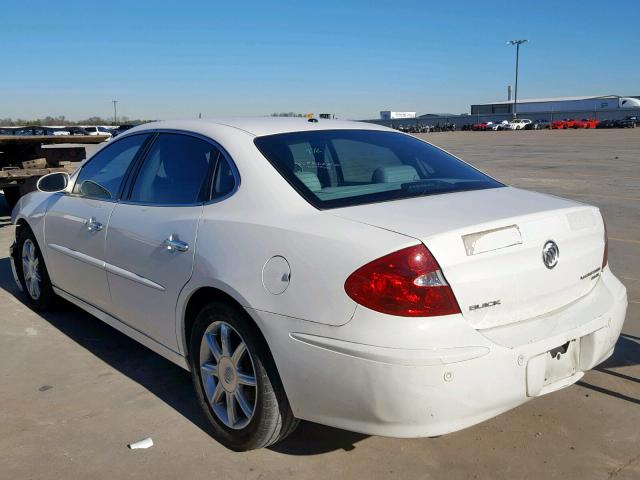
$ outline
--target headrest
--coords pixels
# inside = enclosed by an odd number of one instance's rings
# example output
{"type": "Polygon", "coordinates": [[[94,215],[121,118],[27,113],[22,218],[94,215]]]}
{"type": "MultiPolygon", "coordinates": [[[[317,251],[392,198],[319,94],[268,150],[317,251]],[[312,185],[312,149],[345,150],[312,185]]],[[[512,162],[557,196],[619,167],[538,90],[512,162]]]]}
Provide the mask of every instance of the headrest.
{"type": "Polygon", "coordinates": [[[403,165],[399,166],[394,166],[380,167],[375,170],[372,176],[372,183],[386,183],[409,182],[420,180],[420,178],[415,168],[409,165],[403,165]]]}

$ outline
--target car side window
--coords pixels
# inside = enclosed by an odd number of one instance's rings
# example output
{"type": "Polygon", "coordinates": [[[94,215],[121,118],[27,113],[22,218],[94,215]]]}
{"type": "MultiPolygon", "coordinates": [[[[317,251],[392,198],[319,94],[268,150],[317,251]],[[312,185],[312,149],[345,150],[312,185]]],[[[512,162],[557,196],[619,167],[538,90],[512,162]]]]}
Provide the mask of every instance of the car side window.
{"type": "Polygon", "coordinates": [[[135,181],[129,200],[138,203],[170,205],[185,205],[203,202],[208,199],[208,191],[210,172],[218,157],[219,151],[214,145],[201,139],[188,135],[169,133],[161,133],[157,138],[148,153],[135,181]]]}
{"type": "Polygon", "coordinates": [[[136,155],[150,134],[139,134],[123,138],[105,147],[95,155],[91,159],[80,171],[72,193],[87,197],[101,199],[115,199],[128,169],[136,155]]]}
{"type": "Polygon", "coordinates": [[[228,162],[222,154],[220,154],[213,184],[213,198],[217,198],[225,196],[232,192],[236,185],[236,180],[232,170],[228,162]]]}

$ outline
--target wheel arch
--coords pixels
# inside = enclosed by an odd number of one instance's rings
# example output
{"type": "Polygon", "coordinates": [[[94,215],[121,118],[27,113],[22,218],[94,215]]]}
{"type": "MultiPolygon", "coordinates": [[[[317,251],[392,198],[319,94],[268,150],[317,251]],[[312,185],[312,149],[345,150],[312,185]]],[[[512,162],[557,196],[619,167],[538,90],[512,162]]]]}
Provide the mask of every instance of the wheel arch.
{"type": "Polygon", "coordinates": [[[39,249],[41,254],[44,261],[45,267],[51,276],[51,272],[49,268],[49,261],[46,249],[44,247],[44,232],[42,232],[40,237],[37,230],[28,220],[26,216],[21,215],[14,220],[14,225],[16,226],[15,235],[16,242],[20,233],[24,229],[28,229],[33,235],[36,242],[36,245],[39,249]]]}
{"type": "Polygon", "coordinates": [[[189,346],[191,333],[198,313],[206,304],[215,301],[222,301],[231,304],[243,313],[246,319],[254,328],[263,349],[268,356],[270,365],[266,365],[268,369],[272,368],[277,382],[282,389],[289,402],[288,395],[280,374],[280,372],[271,348],[261,327],[240,300],[230,293],[221,288],[205,285],[197,288],[192,291],[185,302],[180,320],[179,329],[179,341],[181,342],[182,352],[186,360],[187,365],[191,366],[189,346]]]}
{"type": "Polygon", "coordinates": [[[16,230],[26,227],[33,231],[26,218],[22,216],[20,216],[13,222],[16,226],[16,230]]]}
{"type": "Polygon", "coordinates": [[[194,323],[198,313],[206,304],[215,301],[221,301],[232,305],[242,312],[243,312],[247,320],[255,329],[273,360],[273,355],[263,332],[259,325],[243,305],[243,302],[234,295],[221,288],[208,285],[204,285],[194,289],[188,296],[184,304],[181,315],[179,319],[178,331],[180,344],[184,355],[188,360],[189,356],[189,342],[194,323]]]}

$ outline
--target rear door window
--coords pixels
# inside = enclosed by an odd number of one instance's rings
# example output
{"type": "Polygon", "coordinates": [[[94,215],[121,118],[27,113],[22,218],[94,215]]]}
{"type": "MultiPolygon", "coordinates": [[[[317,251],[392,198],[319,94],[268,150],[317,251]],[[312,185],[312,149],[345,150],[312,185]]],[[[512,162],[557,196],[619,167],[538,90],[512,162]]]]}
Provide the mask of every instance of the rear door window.
{"type": "Polygon", "coordinates": [[[204,140],[190,135],[167,133],[161,133],[153,143],[135,180],[129,200],[137,203],[171,205],[189,205],[203,202],[208,199],[211,173],[219,154],[219,150],[212,144],[204,140]]]}

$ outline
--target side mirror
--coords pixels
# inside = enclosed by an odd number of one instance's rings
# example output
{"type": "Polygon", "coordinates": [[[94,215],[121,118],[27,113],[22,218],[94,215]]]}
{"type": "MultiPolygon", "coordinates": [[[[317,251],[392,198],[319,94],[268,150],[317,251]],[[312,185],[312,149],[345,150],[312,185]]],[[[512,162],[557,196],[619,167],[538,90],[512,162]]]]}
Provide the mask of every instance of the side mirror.
{"type": "Polygon", "coordinates": [[[64,172],[56,172],[45,175],[39,179],[36,186],[39,191],[49,193],[53,193],[62,191],[66,188],[69,183],[69,177],[68,173],[64,172]]]}

